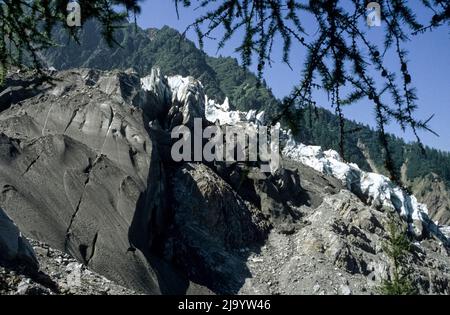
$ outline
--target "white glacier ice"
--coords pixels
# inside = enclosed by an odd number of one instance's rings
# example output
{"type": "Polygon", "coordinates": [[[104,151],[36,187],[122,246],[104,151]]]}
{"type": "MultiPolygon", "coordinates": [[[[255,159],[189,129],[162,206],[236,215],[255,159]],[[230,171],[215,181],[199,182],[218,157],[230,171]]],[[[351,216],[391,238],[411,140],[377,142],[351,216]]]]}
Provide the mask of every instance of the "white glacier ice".
{"type": "Polygon", "coordinates": [[[205,109],[205,116],[207,120],[214,123],[218,121],[220,125],[232,125],[236,124],[240,122],[251,121],[256,121],[256,111],[245,112],[237,111],[230,110],[229,101],[226,97],[223,104],[219,104],[214,100],[206,98],[205,109]]]}
{"type": "MultiPolygon", "coordinates": [[[[408,194],[405,190],[398,186],[387,177],[380,174],[362,171],[356,164],[345,162],[335,150],[324,150],[319,146],[305,145],[294,140],[291,131],[281,130],[282,137],[282,156],[300,162],[322,173],[339,179],[346,188],[363,198],[370,204],[395,209],[409,223],[410,231],[418,238],[423,237],[424,227],[443,238],[450,238],[450,227],[444,226],[438,226],[429,219],[427,206],[418,202],[415,196],[408,194]]],[[[220,124],[234,124],[240,122],[253,122],[259,125],[264,124],[264,112],[257,113],[254,109],[248,112],[230,111],[228,99],[220,106],[211,99],[206,103],[205,110],[206,117],[211,123],[219,120],[220,124]]]]}
{"type": "MultiPolygon", "coordinates": [[[[284,157],[300,162],[322,173],[339,179],[346,188],[353,192],[369,204],[380,207],[395,208],[408,223],[411,231],[419,238],[423,236],[424,228],[446,241],[450,236],[450,226],[439,226],[429,218],[427,206],[418,202],[415,196],[409,194],[386,176],[361,170],[356,164],[345,162],[335,150],[324,150],[319,146],[313,146],[300,143],[295,140],[290,130],[280,129],[281,152],[284,157]]],[[[159,79],[159,74],[154,73],[152,77],[142,79],[142,86],[144,90],[157,89],[162,97],[166,96],[166,89],[170,90],[172,100],[183,104],[183,114],[187,117],[193,116],[197,117],[204,116],[208,121],[222,125],[232,125],[242,123],[248,123],[252,126],[259,126],[265,123],[264,111],[251,110],[247,112],[231,110],[228,98],[221,104],[205,95],[201,83],[191,77],[173,76],[165,78],[166,83],[159,79]]]]}
{"type": "Polygon", "coordinates": [[[423,225],[426,221],[427,226],[431,222],[428,218],[428,211],[427,206],[418,202],[415,196],[409,195],[406,191],[395,184],[386,176],[375,173],[362,171],[356,164],[344,162],[336,151],[332,150],[324,151],[319,146],[308,146],[301,143],[297,143],[289,133],[290,136],[282,152],[283,156],[300,162],[311,167],[316,170],[325,174],[339,179],[351,191],[363,197],[371,204],[375,204],[397,210],[410,224],[411,231],[418,237],[422,237],[423,225]]]}

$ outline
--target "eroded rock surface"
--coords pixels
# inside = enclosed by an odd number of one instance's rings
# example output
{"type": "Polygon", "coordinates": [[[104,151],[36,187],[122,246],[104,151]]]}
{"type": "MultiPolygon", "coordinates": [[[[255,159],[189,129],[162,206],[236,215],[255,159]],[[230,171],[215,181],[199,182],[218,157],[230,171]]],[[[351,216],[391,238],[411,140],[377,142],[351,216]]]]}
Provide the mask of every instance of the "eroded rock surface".
{"type": "Polygon", "coordinates": [[[153,237],[161,229],[162,193],[164,186],[159,158],[145,128],[143,111],[126,103],[133,88],[128,85],[136,82],[136,90],[140,90],[140,79],[132,81],[135,75],[115,72],[104,74],[91,70],[79,70],[59,73],[46,92],[14,105],[1,113],[0,122],[1,143],[0,178],[0,204],[12,219],[18,221],[23,232],[32,237],[46,242],[55,248],[69,252],[80,261],[108,277],[132,288],[150,293],[160,293],[157,277],[146,258],[153,237]],[[152,225],[152,234],[148,231],[152,225]]]}

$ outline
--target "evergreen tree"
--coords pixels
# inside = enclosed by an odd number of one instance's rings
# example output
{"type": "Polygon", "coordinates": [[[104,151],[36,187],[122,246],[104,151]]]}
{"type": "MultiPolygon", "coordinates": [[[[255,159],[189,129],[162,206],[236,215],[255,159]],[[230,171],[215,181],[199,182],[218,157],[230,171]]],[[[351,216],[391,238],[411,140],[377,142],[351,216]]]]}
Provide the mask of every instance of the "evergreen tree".
{"type": "MultiPolygon", "coordinates": [[[[42,66],[40,62],[39,53],[43,50],[54,45],[52,38],[52,31],[56,25],[62,25],[73,38],[77,40],[77,28],[67,25],[68,5],[68,0],[0,0],[0,86],[4,78],[7,69],[11,66],[23,67],[24,59],[29,58],[33,67],[40,71],[42,66]]],[[[118,23],[122,21],[131,13],[137,14],[141,11],[137,0],[103,0],[97,1],[79,0],[78,3],[82,9],[80,16],[83,23],[89,19],[94,18],[100,21],[103,27],[102,35],[111,46],[114,42],[114,31],[118,23]],[[118,11],[121,6],[125,11],[118,11]]]]}
{"type": "Polygon", "coordinates": [[[388,228],[389,235],[387,240],[383,245],[383,250],[390,259],[392,264],[391,273],[389,279],[383,279],[382,285],[379,288],[379,293],[385,295],[412,295],[417,293],[417,291],[414,284],[410,278],[410,271],[408,267],[407,258],[411,250],[411,244],[406,233],[403,230],[401,224],[397,223],[395,219],[391,218],[388,228]]]}
{"type": "Polygon", "coordinates": [[[307,54],[299,84],[283,102],[278,114],[274,116],[274,122],[284,117],[299,117],[294,112],[301,108],[316,107],[312,96],[315,90],[325,91],[330,97],[339,120],[339,152],[345,157],[345,134],[351,131],[346,126],[342,107],[353,103],[365,97],[373,104],[377,125],[378,139],[382,146],[385,166],[394,181],[399,181],[385,128],[390,119],[396,121],[402,129],[411,128],[416,136],[419,146],[424,149],[418,136],[418,130],[422,129],[433,132],[428,126],[431,117],[423,122],[415,118],[414,113],[417,107],[416,96],[408,66],[407,53],[401,46],[412,36],[448,24],[450,17],[450,2],[439,0],[421,0],[421,4],[430,14],[428,23],[424,25],[418,22],[410,4],[404,0],[378,0],[386,30],[383,48],[369,42],[362,26],[366,23],[366,6],[369,1],[355,0],[348,1],[324,0],[297,1],[293,0],[226,0],[219,4],[213,0],[175,0],[177,10],[182,4],[186,7],[195,6],[206,8],[207,12],[195,20],[191,26],[196,31],[201,47],[205,39],[213,37],[216,31],[222,34],[217,45],[220,49],[239,29],[244,31],[242,43],[237,49],[241,54],[243,66],[249,66],[253,59],[257,60],[258,76],[261,80],[265,67],[271,64],[272,51],[278,37],[282,39],[283,49],[282,61],[289,65],[291,47],[296,44],[306,50],[307,54]],[[399,69],[388,69],[384,61],[384,56],[388,50],[393,50],[398,56],[399,69]],[[314,30],[307,30],[302,23],[304,18],[313,19],[314,30]],[[343,95],[343,89],[352,91],[347,95],[343,95]]]}

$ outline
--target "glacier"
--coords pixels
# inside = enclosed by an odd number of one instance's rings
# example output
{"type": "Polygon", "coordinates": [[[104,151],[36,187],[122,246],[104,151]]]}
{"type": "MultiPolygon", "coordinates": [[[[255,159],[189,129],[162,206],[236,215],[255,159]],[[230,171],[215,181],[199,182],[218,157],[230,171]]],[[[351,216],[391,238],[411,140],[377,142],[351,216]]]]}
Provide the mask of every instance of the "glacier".
{"type": "MultiPolygon", "coordinates": [[[[422,238],[425,229],[436,235],[443,241],[447,241],[450,236],[450,226],[440,226],[429,218],[427,205],[418,202],[415,196],[411,195],[404,189],[398,186],[387,177],[376,173],[363,171],[356,164],[345,162],[335,150],[324,150],[319,146],[306,145],[296,141],[293,136],[291,130],[281,129],[281,133],[282,156],[306,165],[326,175],[334,177],[340,180],[346,188],[365,200],[367,204],[397,210],[408,224],[410,232],[417,238],[422,238]]],[[[257,113],[254,109],[247,112],[230,110],[229,102],[227,98],[223,104],[218,104],[211,99],[206,102],[205,111],[206,119],[215,124],[218,120],[221,125],[228,124],[235,124],[239,122],[246,122],[264,124],[264,111],[257,113]]]]}
{"type": "MultiPolygon", "coordinates": [[[[335,150],[323,150],[320,146],[306,145],[295,140],[291,130],[280,129],[280,148],[282,157],[296,161],[308,166],[321,173],[339,179],[348,190],[354,193],[368,204],[378,208],[385,208],[397,211],[407,223],[410,231],[417,239],[423,238],[425,233],[429,232],[437,237],[443,242],[449,242],[450,236],[450,226],[442,226],[430,219],[428,215],[428,209],[426,205],[419,202],[415,196],[411,195],[404,189],[396,184],[387,177],[376,173],[363,171],[356,164],[346,162],[335,150]]],[[[169,89],[173,98],[183,103],[187,101],[186,95],[190,95],[200,104],[199,108],[204,109],[203,117],[211,123],[222,125],[233,125],[243,123],[248,123],[252,126],[262,126],[265,122],[265,115],[264,111],[251,110],[247,112],[236,110],[232,110],[228,98],[221,104],[210,98],[204,93],[202,84],[191,77],[182,77],[178,75],[166,77],[166,87],[161,87],[156,91],[164,91],[169,89]]],[[[149,79],[142,78],[143,89],[150,90],[149,85],[162,84],[162,81],[152,78],[153,84],[149,84],[149,79]]]]}

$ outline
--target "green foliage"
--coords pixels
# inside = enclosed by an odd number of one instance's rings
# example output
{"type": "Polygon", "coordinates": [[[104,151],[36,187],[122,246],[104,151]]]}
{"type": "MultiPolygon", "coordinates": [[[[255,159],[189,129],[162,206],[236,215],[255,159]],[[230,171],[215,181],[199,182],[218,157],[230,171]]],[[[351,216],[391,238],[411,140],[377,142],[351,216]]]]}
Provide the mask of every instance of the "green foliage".
{"type": "Polygon", "coordinates": [[[182,35],[169,27],[165,27],[160,30],[153,29],[143,30],[131,24],[126,24],[115,31],[115,40],[120,44],[112,47],[102,38],[99,22],[89,20],[79,32],[79,43],[72,41],[66,31],[62,28],[56,29],[54,33],[54,39],[58,46],[44,51],[43,55],[47,63],[52,65],[59,69],[67,69],[75,67],[81,67],[94,68],[102,70],[134,68],[140,75],[146,75],[150,73],[152,67],[156,66],[160,67],[163,73],[167,75],[179,74],[184,76],[191,75],[199,79],[203,82],[207,82],[206,91],[208,95],[214,95],[218,100],[222,100],[226,97],[220,87],[216,73],[207,62],[206,55],[195,47],[193,43],[183,39],[182,35]]]}
{"type": "Polygon", "coordinates": [[[407,151],[406,156],[408,163],[407,174],[408,178],[412,179],[421,178],[430,174],[430,173],[434,173],[440,176],[445,182],[448,187],[450,187],[450,153],[431,148],[426,148],[426,156],[423,155],[420,149],[417,146],[411,145],[407,151]]]}
{"type": "Polygon", "coordinates": [[[274,114],[279,105],[278,99],[276,100],[271,91],[264,82],[260,82],[255,75],[239,65],[236,59],[228,57],[221,57],[217,58],[209,57],[207,59],[208,64],[213,68],[216,73],[221,90],[229,97],[232,104],[238,109],[243,111],[247,111],[251,109],[265,110],[268,115],[274,114]]]}
{"type": "Polygon", "coordinates": [[[289,97],[285,99],[279,112],[275,117],[275,121],[287,115],[292,108],[306,108],[314,104],[313,93],[317,89],[327,93],[339,119],[339,151],[345,156],[345,135],[347,131],[342,106],[351,104],[364,97],[368,99],[374,110],[379,142],[382,148],[385,168],[393,180],[400,182],[398,174],[395,170],[395,162],[389,147],[388,137],[385,128],[389,120],[398,123],[402,129],[410,128],[416,136],[418,145],[422,146],[417,131],[422,129],[432,132],[428,125],[430,119],[422,121],[415,118],[414,113],[417,108],[417,98],[408,67],[407,52],[401,47],[411,33],[417,33],[443,25],[450,20],[450,4],[438,0],[419,2],[425,8],[430,9],[429,26],[420,25],[407,0],[378,1],[383,16],[384,32],[384,44],[379,46],[372,43],[361,26],[365,24],[367,17],[365,13],[367,1],[342,1],[320,0],[315,1],[273,0],[254,1],[242,0],[226,0],[219,3],[214,0],[203,0],[191,1],[175,0],[176,6],[183,5],[187,7],[204,7],[206,12],[195,20],[190,27],[195,28],[201,48],[205,39],[218,36],[218,48],[223,47],[234,35],[243,33],[241,44],[236,49],[241,55],[242,65],[246,67],[256,60],[258,72],[258,80],[262,78],[264,69],[271,64],[274,46],[282,46],[282,61],[288,65],[291,60],[291,48],[295,45],[306,53],[304,60],[300,60],[304,65],[299,78],[299,82],[289,97]],[[385,57],[391,50],[398,58],[399,68],[388,69],[385,57]],[[305,29],[304,19],[313,20],[311,29],[305,29]],[[342,96],[344,88],[351,91],[348,98],[342,96]]]}
{"type": "MultiPolygon", "coordinates": [[[[447,186],[450,187],[450,153],[431,148],[425,146],[423,151],[419,144],[415,143],[405,143],[404,139],[387,134],[388,147],[392,157],[394,171],[399,174],[403,165],[407,166],[406,179],[411,182],[418,178],[422,178],[433,172],[443,179],[447,186]]],[[[294,122],[288,124],[290,120],[283,120],[289,127],[292,126],[298,129],[297,135],[297,140],[307,144],[319,145],[326,149],[331,149],[339,151],[339,117],[327,110],[320,108],[307,108],[296,111],[294,122]]],[[[365,125],[349,120],[345,120],[345,126],[346,130],[344,139],[345,145],[344,151],[346,159],[350,162],[356,163],[363,169],[367,171],[377,171],[385,174],[389,174],[385,168],[383,151],[380,148],[377,131],[365,125]],[[375,170],[369,165],[367,158],[370,158],[376,168],[375,170]]]]}
{"type": "Polygon", "coordinates": [[[418,293],[412,281],[409,276],[410,272],[408,267],[407,258],[411,250],[411,244],[407,236],[407,233],[392,218],[388,226],[388,230],[389,236],[387,241],[383,245],[383,250],[390,259],[392,263],[392,272],[389,278],[383,280],[382,284],[379,288],[379,293],[385,295],[412,295],[418,293]]]}
{"type": "Polygon", "coordinates": [[[388,242],[385,243],[383,247],[384,252],[396,263],[404,263],[407,255],[411,249],[411,244],[407,236],[407,233],[396,223],[392,219],[388,226],[389,238],[388,242]]]}
{"type": "MultiPolygon", "coordinates": [[[[55,26],[63,27],[72,39],[77,40],[77,28],[71,28],[66,23],[68,1],[60,0],[1,0],[0,5],[0,65],[3,70],[0,77],[0,83],[4,78],[6,69],[12,66],[22,67],[26,61],[33,67],[40,71],[42,66],[39,54],[45,49],[54,46],[52,32],[55,26]]],[[[118,22],[123,21],[130,11],[138,14],[140,10],[136,0],[104,0],[100,1],[78,0],[79,5],[82,9],[81,17],[83,22],[93,18],[97,19],[102,26],[101,34],[110,46],[114,43],[113,34],[118,22]],[[117,7],[124,7],[127,12],[119,12],[117,7]]]]}
{"type": "Polygon", "coordinates": [[[67,69],[75,67],[82,67],[95,68],[103,70],[133,68],[142,75],[147,75],[153,66],[158,66],[164,74],[169,75],[179,74],[185,76],[190,75],[200,80],[205,86],[206,93],[220,102],[229,97],[231,105],[240,110],[259,109],[266,109],[273,112],[277,107],[279,103],[265,84],[260,84],[257,78],[247,70],[241,67],[234,58],[215,58],[209,57],[191,42],[187,40],[178,32],[168,27],[164,27],[160,30],[153,29],[143,30],[128,24],[115,31],[115,40],[121,45],[110,47],[101,35],[99,23],[92,21],[86,23],[79,33],[79,43],[70,40],[69,36],[63,28],[56,29],[54,33],[54,39],[59,45],[43,52],[46,62],[60,69],[67,69]]]}
{"type": "Polygon", "coordinates": [[[415,295],[417,292],[410,279],[405,275],[395,275],[393,280],[384,280],[382,285],[379,290],[380,295],[415,295]]]}

